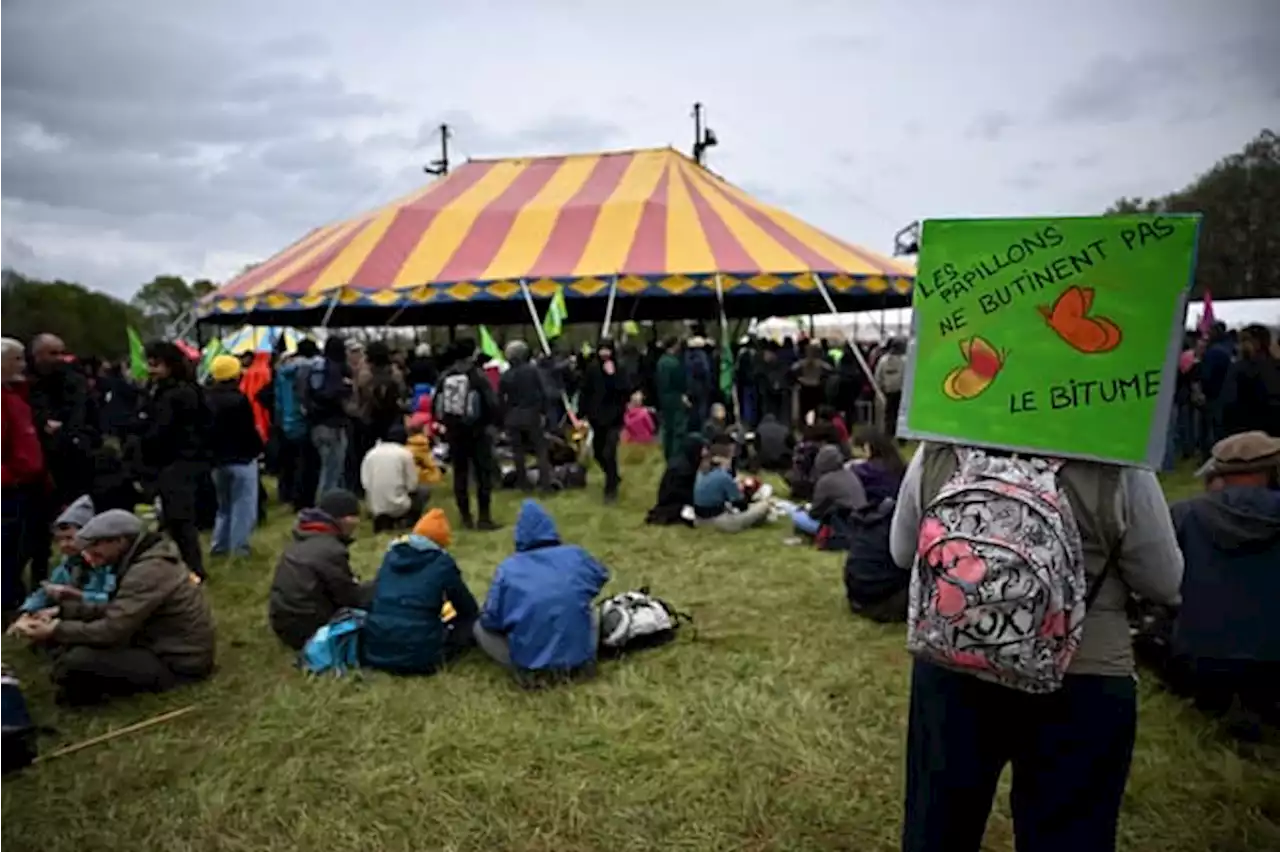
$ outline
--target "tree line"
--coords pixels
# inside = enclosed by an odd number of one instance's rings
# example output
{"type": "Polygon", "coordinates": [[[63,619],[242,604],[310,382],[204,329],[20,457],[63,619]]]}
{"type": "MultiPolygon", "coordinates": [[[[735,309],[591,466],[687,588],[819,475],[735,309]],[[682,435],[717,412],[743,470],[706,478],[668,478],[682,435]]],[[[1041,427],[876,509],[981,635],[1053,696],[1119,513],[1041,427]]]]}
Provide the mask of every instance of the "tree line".
{"type": "Polygon", "coordinates": [[[1204,214],[1199,241],[1194,295],[1198,297],[1208,290],[1217,299],[1280,297],[1280,135],[1265,129],[1239,152],[1228,156],[1183,189],[1156,199],[1122,198],[1106,212],[1112,214],[1142,212],[1199,213],[1204,214]]]}
{"type": "Polygon", "coordinates": [[[59,280],[45,281],[5,269],[0,297],[4,307],[0,323],[4,335],[25,341],[42,332],[57,332],[71,351],[85,357],[116,359],[128,354],[127,328],[132,327],[145,339],[171,336],[199,298],[215,289],[215,284],[206,280],[187,281],[177,276],[159,276],[141,287],[132,300],[126,302],[78,283],[59,280]]]}

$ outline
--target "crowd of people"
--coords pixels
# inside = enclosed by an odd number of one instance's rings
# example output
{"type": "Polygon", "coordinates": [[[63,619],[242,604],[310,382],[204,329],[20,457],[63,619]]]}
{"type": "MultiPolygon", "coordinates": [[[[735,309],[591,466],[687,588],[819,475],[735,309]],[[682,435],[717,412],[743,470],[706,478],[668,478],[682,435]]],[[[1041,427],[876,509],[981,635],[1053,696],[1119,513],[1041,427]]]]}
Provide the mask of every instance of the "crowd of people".
{"type": "Polygon", "coordinates": [[[513,553],[498,565],[482,605],[467,586],[451,551],[455,535],[431,491],[450,473],[458,520],[467,531],[496,531],[492,494],[502,484],[545,497],[595,465],[606,503],[618,499],[620,441],[660,444],[665,467],[647,522],[731,534],[782,519],[799,542],[845,555],[845,590],[851,611],[880,622],[906,622],[912,653],[904,849],[978,849],[1001,769],[1013,765],[1013,813],[1020,849],[1112,849],[1136,731],[1135,648],[1167,681],[1250,736],[1280,716],[1280,632],[1267,614],[1280,586],[1280,368],[1269,331],[1252,325],[1233,337],[1220,327],[1185,347],[1171,422],[1170,459],[1197,455],[1205,493],[1169,507],[1154,472],[1092,462],[1026,458],[985,448],[922,444],[906,462],[893,432],[905,371],[906,344],[896,340],[860,353],[815,342],[740,341],[731,364],[699,333],[646,346],[602,339],[589,352],[536,357],[522,340],[508,343],[501,363],[461,340],[436,359],[425,346],[411,352],[329,336],[322,347],[212,357],[202,382],[182,349],[163,341],[146,346],[148,382],[136,384],[117,366],[78,364],[54,335],[3,343],[4,607],[10,630],[48,653],[60,698],[77,705],[141,691],[162,691],[208,677],[214,670],[214,626],[204,587],[210,578],[198,530],[212,526],[210,557],[248,554],[267,498],[261,471],[275,473],[279,498],[297,513],[291,541],[277,557],[266,619],[285,647],[302,650],[326,625],[360,612],[362,664],[393,673],[429,675],[474,646],[530,686],[593,674],[601,644],[599,596],[610,572],[585,550],[564,540],[543,500],[524,499],[514,522],[513,553]],[[361,583],[349,560],[350,541],[366,516],[376,531],[396,532],[374,577],[361,583]],[[784,497],[760,479],[773,472],[784,497]]]}

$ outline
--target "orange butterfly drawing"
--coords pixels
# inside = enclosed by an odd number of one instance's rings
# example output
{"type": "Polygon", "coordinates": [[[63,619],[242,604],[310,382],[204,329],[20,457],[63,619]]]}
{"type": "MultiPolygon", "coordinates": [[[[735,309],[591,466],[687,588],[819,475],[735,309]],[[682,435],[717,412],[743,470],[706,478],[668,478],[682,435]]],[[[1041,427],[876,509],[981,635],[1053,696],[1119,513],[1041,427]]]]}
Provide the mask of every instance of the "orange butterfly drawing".
{"type": "Polygon", "coordinates": [[[1073,285],[1062,292],[1052,307],[1040,306],[1039,310],[1048,324],[1068,345],[1085,354],[1097,354],[1113,351],[1123,340],[1123,331],[1111,319],[1099,316],[1088,316],[1095,292],[1093,288],[1083,288],[1073,285]]]}
{"type": "Polygon", "coordinates": [[[963,400],[972,399],[980,395],[989,387],[1003,367],[1008,353],[1004,350],[997,351],[986,339],[976,336],[960,341],[959,348],[967,364],[950,371],[943,382],[943,391],[946,396],[955,400],[963,400]]]}

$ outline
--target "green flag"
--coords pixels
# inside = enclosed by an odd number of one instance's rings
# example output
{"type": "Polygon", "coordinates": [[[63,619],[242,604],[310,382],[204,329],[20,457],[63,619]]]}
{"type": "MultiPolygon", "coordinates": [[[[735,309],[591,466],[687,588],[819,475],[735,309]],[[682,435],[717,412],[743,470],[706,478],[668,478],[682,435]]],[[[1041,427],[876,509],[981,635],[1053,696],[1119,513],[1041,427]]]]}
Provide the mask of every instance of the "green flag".
{"type": "Polygon", "coordinates": [[[130,364],[130,374],[139,381],[145,381],[148,376],[147,362],[144,345],[139,335],[131,326],[127,326],[127,333],[129,346],[130,364]]]}
{"type": "Polygon", "coordinates": [[[561,335],[564,322],[568,319],[563,286],[557,288],[543,323],[544,333],[548,340],[554,339],[561,335]]]}
{"type": "Polygon", "coordinates": [[[502,363],[506,363],[501,350],[496,343],[485,325],[479,326],[480,346],[481,351],[490,359],[502,363]]]}
{"type": "Polygon", "coordinates": [[[201,360],[198,371],[198,376],[201,381],[208,376],[210,372],[213,359],[219,355],[224,354],[226,350],[221,338],[214,338],[205,345],[201,355],[201,360]]]}
{"type": "Polygon", "coordinates": [[[722,334],[720,367],[719,372],[719,383],[720,389],[727,397],[732,395],[734,383],[734,357],[727,334],[722,334]]]}

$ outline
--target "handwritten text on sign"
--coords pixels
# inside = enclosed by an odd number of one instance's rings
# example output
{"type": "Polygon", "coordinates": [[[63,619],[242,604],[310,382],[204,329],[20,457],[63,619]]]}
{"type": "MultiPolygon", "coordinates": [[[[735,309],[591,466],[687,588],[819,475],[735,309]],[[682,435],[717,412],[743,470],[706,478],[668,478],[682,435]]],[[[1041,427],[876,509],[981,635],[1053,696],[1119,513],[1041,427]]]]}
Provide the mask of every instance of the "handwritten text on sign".
{"type": "Polygon", "coordinates": [[[1149,460],[1151,427],[1163,383],[1169,379],[1170,338],[1182,321],[1174,316],[1188,287],[1198,219],[1181,215],[1023,220],[931,220],[925,224],[914,300],[919,336],[915,348],[907,426],[913,434],[1138,463],[1149,460]],[[1124,410],[1124,423],[1107,426],[1087,411],[1101,409],[1124,410]]]}

